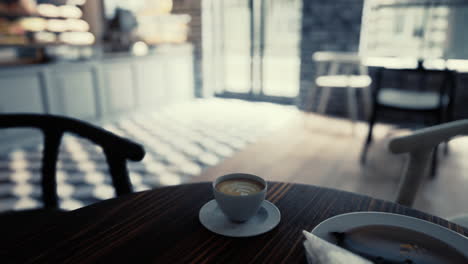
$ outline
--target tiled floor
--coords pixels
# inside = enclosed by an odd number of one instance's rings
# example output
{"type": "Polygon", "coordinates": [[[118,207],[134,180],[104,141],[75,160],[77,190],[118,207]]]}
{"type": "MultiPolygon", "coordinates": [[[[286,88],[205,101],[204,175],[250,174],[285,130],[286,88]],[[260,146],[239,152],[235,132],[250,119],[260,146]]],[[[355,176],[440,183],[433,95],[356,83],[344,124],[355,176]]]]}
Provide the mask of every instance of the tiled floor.
{"type": "MultiPolygon", "coordinates": [[[[129,163],[132,182],[136,191],[188,182],[209,181],[220,175],[233,172],[245,172],[260,175],[271,181],[284,181],[318,185],[360,193],[387,200],[393,200],[406,157],[389,154],[386,145],[390,138],[397,134],[409,132],[378,124],[375,132],[376,140],[370,150],[367,166],[360,166],[358,159],[367,128],[366,123],[357,123],[353,136],[350,121],[299,112],[295,107],[224,99],[203,99],[181,105],[174,105],[153,113],[136,115],[120,121],[106,124],[105,128],[140,143],[146,147],[147,154],[142,162],[129,163]]],[[[61,149],[58,173],[58,188],[62,209],[73,209],[114,196],[103,154],[97,147],[81,139],[69,136],[65,138],[61,149]]],[[[441,160],[437,178],[424,183],[416,200],[415,208],[443,217],[447,217],[462,212],[468,212],[466,190],[468,179],[465,173],[468,139],[464,137],[452,141],[450,154],[441,160]]],[[[41,154],[39,145],[0,154],[0,210],[29,208],[40,206],[39,172],[41,154]]]]}
{"type": "MultiPolygon", "coordinates": [[[[153,113],[136,115],[127,119],[104,125],[106,129],[140,143],[145,147],[147,154],[142,162],[129,163],[131,180],[136,191],[144,190],[160,186],[174,185],[190,181],[197,177],[205,168],[214,166],[281,125],[297,111],[293,106],[283,106],[267,103],[254,103],[237,100],[205,99],[188,103],[170,106],[153,113]]],[[[62,209],[74,209],[104,199],[113,197],[114,193],[104,156],[99,148],[84,140],[67,135],[63,141],[59,158],[58,171],[58,191],[62,209]]],[[[0,210],[21,209],[40,206],[40,188],[39,184],[40,174],[41,145],[15,149],[0,156],[0,210]]]]}

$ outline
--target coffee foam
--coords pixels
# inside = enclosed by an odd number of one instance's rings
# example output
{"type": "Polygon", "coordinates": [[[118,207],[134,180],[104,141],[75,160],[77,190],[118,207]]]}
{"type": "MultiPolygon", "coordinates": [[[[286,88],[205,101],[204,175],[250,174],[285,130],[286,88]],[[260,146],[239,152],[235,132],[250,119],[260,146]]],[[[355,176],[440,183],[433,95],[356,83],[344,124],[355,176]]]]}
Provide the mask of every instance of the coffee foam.
{"type": "Polygon", "coordinates": [[[260,192],[264,187],[262,184],[252,180],[246,179],[231,179],[218,183],[216,187],[218,191],[219,191],[226,194],[240,196],[244,196],[260,192]]]}

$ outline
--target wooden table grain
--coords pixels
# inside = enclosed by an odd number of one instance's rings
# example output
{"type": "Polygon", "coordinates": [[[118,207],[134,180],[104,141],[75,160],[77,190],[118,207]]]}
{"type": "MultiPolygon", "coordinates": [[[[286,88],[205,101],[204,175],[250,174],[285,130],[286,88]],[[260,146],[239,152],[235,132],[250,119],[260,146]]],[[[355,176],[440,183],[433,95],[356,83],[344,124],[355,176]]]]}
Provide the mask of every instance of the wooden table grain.
{"type": "Polygon", "coordinates": [[[311,230],[322,221],[333,216],[345,213],[359,211],[382,211],[412,216],[438,224],[468,236],[468,230],[439,218],[389,202],[347,192],[307,185],[272,182],[266,198],[278,207],[282,215],[281,223],[270,232],[252,238],[228,238],[210,232],[201,225],[198,219],[198,214],[201,207],[213,198],[210,183],[189,184],[162,188],[132,194],[104,201],[69,213],[51,221],[39,229],[18,237],[2,246],[0,259],[15,263],[149,263],[305,263],[302,230],[311,230]]]}

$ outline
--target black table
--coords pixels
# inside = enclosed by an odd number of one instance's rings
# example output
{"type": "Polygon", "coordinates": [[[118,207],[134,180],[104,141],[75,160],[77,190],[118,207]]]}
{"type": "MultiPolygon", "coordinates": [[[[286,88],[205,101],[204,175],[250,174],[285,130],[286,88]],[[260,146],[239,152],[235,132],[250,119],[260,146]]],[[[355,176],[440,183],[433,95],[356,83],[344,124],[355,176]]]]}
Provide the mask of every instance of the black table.
{"type": "Polygon", "coordinates": [[[257,263],[261,262],[276,263],[305,263],[302,230],[311,230],[321,222],[330,217],[340,214],[357,211],[376,211],[389,212],[416,217],[441,225],[468,236],[468,230],[440,218],[389,202],[347,192],[313,186],[287,183],[270,183],[267,198],[280,209],[282,216],[280,224],[273,230],[265,234],[249,238],[228,238],[210,232],[201,225],[198,219],[199,209],[213,198],[210,183],[198,183],[162,188],[128,195],[94,204],[68,213],[52,220],[40,228],[18,236],[8,243],[2,250],[2,263],[19,263],[28,262],[51,263],[111,263],[115,262],[134,263],[257,263]]]}

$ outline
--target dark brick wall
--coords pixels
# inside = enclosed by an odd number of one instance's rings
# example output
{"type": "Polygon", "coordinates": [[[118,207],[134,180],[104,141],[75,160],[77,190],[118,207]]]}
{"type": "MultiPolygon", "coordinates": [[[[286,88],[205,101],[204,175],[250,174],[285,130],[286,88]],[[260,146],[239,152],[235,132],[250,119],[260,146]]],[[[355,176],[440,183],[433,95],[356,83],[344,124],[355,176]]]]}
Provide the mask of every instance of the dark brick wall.
{"type": "MultiPolygon", "coordinates": [[[[303,109],[307,98],[307,94],[313,85],[313,81],[315,74],[315,66],[312,60],[312,53],[319,51],[358,51],[362,12],[363,4],[363,0],[331,0],[327,1],[315,0],[303,0],[303,7],[302,33],[301,50],[301,83],[300,92],[297,103],[299,108],[303,109]]],[[[334,90],[328,108],[330,113],[337,115],[341,115],[345,114],[346,108],[346,100],[344,91],[338,90],[334,90]]],[[[320,92],[316,98],[320,96],[320,92]]]]}

